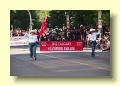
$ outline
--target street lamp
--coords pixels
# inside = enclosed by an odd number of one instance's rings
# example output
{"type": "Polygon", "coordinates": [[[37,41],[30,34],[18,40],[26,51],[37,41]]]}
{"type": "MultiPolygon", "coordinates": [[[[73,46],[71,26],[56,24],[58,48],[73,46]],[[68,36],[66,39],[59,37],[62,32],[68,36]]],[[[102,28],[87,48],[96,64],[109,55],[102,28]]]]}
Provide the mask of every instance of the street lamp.
{"type": "MultiPolygon", "coordinates": [[[[29,10],[27,10],[29,14],[30,18],[30,30],[32,30],[32,23],[33,25],[32,21],[31,14],[29,10]]],[[[13,11],[16,13],[16,10],[13,11]]]]}
{"type": "Polygon", "coordinates": [[[30,30],[32,30],[32,21],[31,14],[29,10],[27,10],[29,14],[30,18],[30,30]]]}

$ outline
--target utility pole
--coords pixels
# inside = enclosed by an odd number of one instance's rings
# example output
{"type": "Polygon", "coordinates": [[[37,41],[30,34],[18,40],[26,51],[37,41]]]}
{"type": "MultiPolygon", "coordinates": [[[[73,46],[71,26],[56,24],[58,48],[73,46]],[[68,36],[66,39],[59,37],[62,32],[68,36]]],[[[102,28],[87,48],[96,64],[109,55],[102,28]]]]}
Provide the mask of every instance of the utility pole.
{"type": "Polygon", "coordinates": [[[65,12],[66,18],[66,28],[70,29],[70,24],[69,13],[67,12],[65,12]]]}
{"type": "Polygon", "coordinates": [[[30,18],[30,30],[32,30],[32,21],[31,14],[29,10],[27,10],[29,14],[30,18]]]}
{"type": "MultiPolygon", "coordinates": [[[[101,10],[98,10],[98,28],[101,28],[102,30],[102,26],[101,15],[102,14],[101,10]]],[[[100,34],[100,39],[101,37],[101,32],[100,34]]]]}

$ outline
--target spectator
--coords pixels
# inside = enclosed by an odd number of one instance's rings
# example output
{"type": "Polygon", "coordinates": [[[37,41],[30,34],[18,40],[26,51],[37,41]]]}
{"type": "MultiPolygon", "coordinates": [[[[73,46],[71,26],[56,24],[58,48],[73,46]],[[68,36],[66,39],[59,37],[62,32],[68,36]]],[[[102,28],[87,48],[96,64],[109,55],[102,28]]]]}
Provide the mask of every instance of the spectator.
{"type": "Polygon", "coordinates": [[[110,50],[110,39],[109,38],[105,41],[107,42],[103,42],[105,43],[101,45],[102,50],[105,51],[110,50]]]}
{"type": "Polygon", "coordinates": [[[39,42],[40,37],[39,32],[37,29],[36,33],[38,41],[39,42]]]}
{"type": "Polygon", "coordinates": [[[73,36],[74,34],[72,29],[71,28],[69,35],[69,40],[73,40],[74,39],[73,36]]]}
{"type": "Polygon", "coordinates": [[[84,27],[83,35],[84,43],[84,47],[87,47],[87,39],[86,41],[87,32],[85,28],[84,27]]]}
{"type": "Polygon", "coordinates": [[[87,37],[86,35],[87,43],[87,47],[91,47],[91,43],[92,37],[91,32],[88,32],[87,37]]]}
{"type": "Polygon", "coordinates": [[[79,30],[80,29],[76,29],[75,35],[75,39],[78,40],[80,40],[80,36],[81,34],[79,30]]]}

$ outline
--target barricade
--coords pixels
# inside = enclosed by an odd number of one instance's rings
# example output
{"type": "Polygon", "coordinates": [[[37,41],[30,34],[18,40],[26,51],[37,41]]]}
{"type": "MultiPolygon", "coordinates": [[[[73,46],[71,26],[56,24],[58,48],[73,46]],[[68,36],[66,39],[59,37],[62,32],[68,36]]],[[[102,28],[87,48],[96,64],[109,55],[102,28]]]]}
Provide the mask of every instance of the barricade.
{"type": "Polygon", "coordinates": [[[28,45],[28,38],[23,37],[25,36],[21,36],[19,37],[10,37],[10,46],[17,46],[24,45],[28,45]]]}

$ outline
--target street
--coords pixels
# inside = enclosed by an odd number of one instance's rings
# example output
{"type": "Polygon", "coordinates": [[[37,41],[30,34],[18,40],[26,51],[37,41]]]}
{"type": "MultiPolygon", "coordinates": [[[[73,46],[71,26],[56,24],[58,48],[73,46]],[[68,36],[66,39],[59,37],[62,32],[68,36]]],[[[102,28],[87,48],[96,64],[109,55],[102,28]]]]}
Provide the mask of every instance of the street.
{"type": "Polygon", "coordinates": [[[110,58],[110,52],[108,51],[104,51],[104,52],[100,50],[96,50],[96,58],[92,58],[91,55],[91,49],[84,49],[83,51],[77,52],[40,52],[39,47],[38,45],[37,50],[37,60],[30,60],[29,55],[29,50],[28,46],[13,46],[15,47],[10,47],[10,75],[13,76],[55,76],[62,77],[66,76],[71,77],[86,77],[109,76],[111,75],[110,58]]]}

